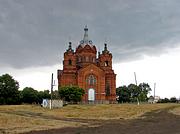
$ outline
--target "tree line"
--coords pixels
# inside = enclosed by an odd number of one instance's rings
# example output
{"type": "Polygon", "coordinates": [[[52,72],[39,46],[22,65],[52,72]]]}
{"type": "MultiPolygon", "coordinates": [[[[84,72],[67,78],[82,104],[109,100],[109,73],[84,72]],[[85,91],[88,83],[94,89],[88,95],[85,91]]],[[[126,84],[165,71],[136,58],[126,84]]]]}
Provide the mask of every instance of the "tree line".
{"type": "Polygon", "coordinates": [[[30,103],[41,103],[43,98],[50,98],[50,95],[48,90],[40,91],[34,90],[34,89],[30,87],[26,87],[21,91],[17,90],[19,89],[19,84],[15,79],[14,81],[13,77],[8,74],[3,74],[5,75],[0,76],[0,104],[13,104],[30,103]]]}
{"type": "Polygon", "coordinates": [[[170,99],[167,98],[161,99],[157,102],[159,103],[178,103],[180,100],[179,100],[175,97],[171,97],[170,99]]]}
{"type": "MultiPolygon", "coordinates": [[[[50,99],[51,97],[50,91],[49,90],[39,91],[36,90],[31,87],[25,87],[22,91],[18,90],[19,88],[19,84],[12,76],[8,74],[3,74],[5,75],[0,76],[0,105],[11,104],[20,104],[24,103],[33,104],[41,104],[43,99],[50,99]]],[[[59,90],[56,90],[52,92],[52,98],[55,99],[63,99],[64,101],[75,102],[81,101],[81,99],[84,94],[85,93],[83,89],[78,87],[61,87],[63,88],[59,88],[59,90]]]]}
{"type": "MultiPolygon", "coordinates": [[[[148,92],[149,94],[151,90],[152,92],[152,90],[149,84],[147,83],[140,83],[139,85],[131,84],[130,84],[127,86],[121,86],[116,89],[116,91],[117,99],[118,103],[130,103],[139,102],[137,101],[142,102],[148,102],[149,98],[154,99],[154,97],[152,96],[148,97],[148,92]]],[[[171,97],[170,99],[166,98],[162,99],[159,99],[157,103],[177,103],[180,101],[175,97],[171,97]]]]}
{"type": "Polygon", "coordinates": [[[134,102],[141,101],[139,102],[144,102],[148,101],[148,95],[147,97],[148,93],[152,90],[151,89],[148,83],[140,83],[139,85],[131,84],[130,84],[127,86],[121,86],[116,89],[116,95],[118,96],[117,101],[120,103],[134,102]]]}

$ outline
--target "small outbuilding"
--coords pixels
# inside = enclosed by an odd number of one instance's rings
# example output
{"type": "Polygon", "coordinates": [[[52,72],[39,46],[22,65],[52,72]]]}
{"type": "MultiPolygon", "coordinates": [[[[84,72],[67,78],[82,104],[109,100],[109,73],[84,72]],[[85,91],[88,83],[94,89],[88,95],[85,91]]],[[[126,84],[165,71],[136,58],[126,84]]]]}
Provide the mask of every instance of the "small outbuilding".
{"type": "Polygon", "coordinates": [[[52,104],[50,99],[43,99],[42,103],[42,107],[47,108],[51,108],[49,107],[54,108],[59,108],[63,107],[63,101],[61,100],[52,100],[52,104]],[[52,105],[52,106],[51,107],[51,105],[52,105]]]}

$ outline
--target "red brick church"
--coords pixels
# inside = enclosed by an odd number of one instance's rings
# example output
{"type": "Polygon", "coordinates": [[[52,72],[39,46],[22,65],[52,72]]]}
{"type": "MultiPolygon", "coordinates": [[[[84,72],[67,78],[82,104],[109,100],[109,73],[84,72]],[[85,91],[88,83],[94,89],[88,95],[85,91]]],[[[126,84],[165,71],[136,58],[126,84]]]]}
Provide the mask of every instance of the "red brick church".
{"type": "Polygon", "coordinates": [[[97,56],[97,51],[96,47],[88,37],[88,29],[86,26],[84,29],[84,35],[83,40],[81,40],[75,51],[72,49],[71,42],[69,42],[69,46],[65,53],[64,54],[63,66],[63,70],[58,70],[58,82],[59,86],[71,86],[73,85],[78,86],[84,89],[85,90],[85,94],[82,99],[84,101],[95,101],[100,102],[107,101],[114,102],[116,99],[116,74],[115,74],[113,69],[112,68],[112,54],[108,51],[107,46],[107,44],[104,44],[104,49],[101,54],[99,51],[97,56]]]}

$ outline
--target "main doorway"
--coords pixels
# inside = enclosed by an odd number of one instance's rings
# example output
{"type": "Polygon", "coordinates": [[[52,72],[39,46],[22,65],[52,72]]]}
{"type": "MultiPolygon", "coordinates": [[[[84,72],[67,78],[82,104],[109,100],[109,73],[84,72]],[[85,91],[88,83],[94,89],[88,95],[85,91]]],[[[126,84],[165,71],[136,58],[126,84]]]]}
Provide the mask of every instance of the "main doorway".
{"type": "Polygon", "coordinates": [[[91,87],[88,91],[88,101],[95,101],[95,90],[92,88],[91,87]]]}

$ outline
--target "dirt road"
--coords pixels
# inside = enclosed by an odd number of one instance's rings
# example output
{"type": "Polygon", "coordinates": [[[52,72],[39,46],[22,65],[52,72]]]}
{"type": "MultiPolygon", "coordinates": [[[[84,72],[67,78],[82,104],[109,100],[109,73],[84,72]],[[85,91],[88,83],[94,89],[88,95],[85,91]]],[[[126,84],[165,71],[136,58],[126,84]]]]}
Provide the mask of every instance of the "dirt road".
{"type": "Polygon", "coordinates": [[[33,132],[25,133],[28,134],[180,134],[180,116],[172,114],[167,111],[170,109],[163,109],[165,110],[150,112],[152,113],[148,113],[137,119],[131,120],[124,120],[122,119],[118,120],[98,121],[91,121],[90,126],[87,126],[75,128],[67,128],[50,130],[33,132]]]}

